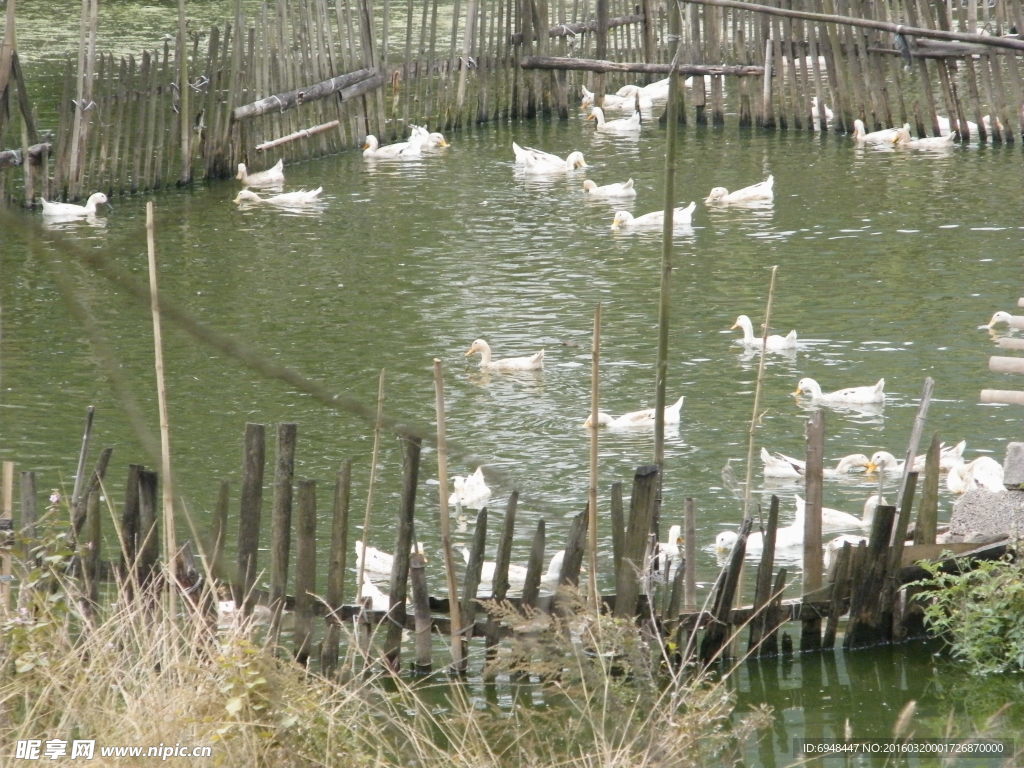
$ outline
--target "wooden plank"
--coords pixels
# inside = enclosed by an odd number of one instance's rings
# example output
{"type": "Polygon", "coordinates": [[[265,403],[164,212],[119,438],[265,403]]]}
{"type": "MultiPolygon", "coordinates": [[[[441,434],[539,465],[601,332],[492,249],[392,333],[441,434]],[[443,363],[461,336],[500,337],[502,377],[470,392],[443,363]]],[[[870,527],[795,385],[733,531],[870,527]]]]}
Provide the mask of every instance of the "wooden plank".
{"type": "MultiPolygon", "coordinates": [[[[669,74],[672,70],[672,63],[664,64],[655,63],[617,62],[600,59],[589,59],[558,57],[524,56],[519,60],[519,67],[523,69],[548,69],[581,70],[599,73],[622,72],[657,74],[669,74]]],[[[681,75],[713,75],[760,76],[764,74],[764,67],[753,65],[721,65],[679,64],[675,70],[681,75]]]]}
{"type": "Polygon", "coordinates": [[[236,552],[237,569],[233,596],[236,606],[241,606],[247,616],[253,607],[252,590],[255,584],[259,543],[263,477],[265,457],[265,426],[247,422],[245,430],[241,492],[236,552]]]}
{"type": "Polygon", "coordinates": [[[389,613],[394,622],[389,625],[385,640],[385,657],[389,666],[396,671],[400,666],[401,633],[406,620],[406,603],[410,553],[415,542],[414,518],[422,440],[418,436],[406,434],[401,436],[403,452],[403,477],[401,498],[398,512],[396,546],[389,587],[390,606],[389,613]]]}

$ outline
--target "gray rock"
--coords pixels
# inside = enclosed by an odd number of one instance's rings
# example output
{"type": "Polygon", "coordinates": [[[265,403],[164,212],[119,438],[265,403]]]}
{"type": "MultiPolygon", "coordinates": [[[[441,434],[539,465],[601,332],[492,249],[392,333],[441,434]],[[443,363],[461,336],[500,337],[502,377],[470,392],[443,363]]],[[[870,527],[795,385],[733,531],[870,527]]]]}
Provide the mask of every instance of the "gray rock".
{"type": "Polygon", "coordinates": [[[969,540],[996,535],[1018,538],[1024,535],[1024,491],[993,492],[981,489],[972,489],[964,494],[954,504],[949,526],[950,535],[969,537],[969,540]]]}

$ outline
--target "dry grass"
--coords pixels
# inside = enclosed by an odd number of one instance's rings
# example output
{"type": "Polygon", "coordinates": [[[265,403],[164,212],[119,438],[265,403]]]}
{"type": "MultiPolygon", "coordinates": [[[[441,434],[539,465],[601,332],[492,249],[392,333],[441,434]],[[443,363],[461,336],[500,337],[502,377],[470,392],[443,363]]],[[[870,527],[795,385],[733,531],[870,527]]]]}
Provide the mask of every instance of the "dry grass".
{"type": "Polygon", "coordinates": [[[95,739],[99,745],[209,745],[213,756],[189,764],[235,766],[404,766],[462,768],[509,765],[595,767],[693,766],[738,764],[743,741],[751,735],[755,722],[733,723],[731,702],[724,686],[686,676],[665,665],[665,650],[632,626],[590,614],[577,604],[571,618],[503,616],[519,623],[519,638],[503,647],[492,670],[509,690],[517,688],[506,675],[528,669],[533,678],[525,706],[483,702],[479,685],[432,678],[419,682],[366,670],[357,656],[341,660],[344,674],[330,680],[298,667],[282,649],[265,645],[260,629],[244,622],[220,629],[184,600],[172,617],[158,596],[137,589],[138,596],[96,611],[92,617],[83,612],[72,583],[53,570],[23,589],[24,607],[0,628],[0,740],[10,746],[23,739],[95,739]]]}

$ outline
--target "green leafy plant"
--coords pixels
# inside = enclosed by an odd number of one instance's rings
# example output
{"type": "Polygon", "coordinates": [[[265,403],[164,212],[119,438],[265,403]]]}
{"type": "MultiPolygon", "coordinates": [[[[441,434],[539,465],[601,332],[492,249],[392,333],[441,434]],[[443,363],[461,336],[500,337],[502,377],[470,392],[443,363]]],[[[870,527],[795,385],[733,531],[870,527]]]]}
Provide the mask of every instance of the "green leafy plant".
{"type": "Polygon", "coordinates": [[[979,561],[957,560],[957,570],[947,573],[938,562],[921,562],[931,576],[913,584],[923,590],[914,597],[923,607],[926,625],[932,633],[946,642],[954,656],[965,661],[975,674],[990,674],[1024,670],[1024,563],[1007,556],[999,560],[979,561]]]}

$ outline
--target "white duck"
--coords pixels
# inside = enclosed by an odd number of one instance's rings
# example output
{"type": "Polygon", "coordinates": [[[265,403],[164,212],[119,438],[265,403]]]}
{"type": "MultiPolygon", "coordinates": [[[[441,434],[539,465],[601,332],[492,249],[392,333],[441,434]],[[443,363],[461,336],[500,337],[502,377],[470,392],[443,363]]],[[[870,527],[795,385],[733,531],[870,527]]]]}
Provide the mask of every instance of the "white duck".
{"type": "Polygon", "coordinates": [[[107,196],[101,192],[97,192],[90,195],[84,206],[75,204],[49,201],[41,197],[39,198],[42,205],[42,215],[49,217],[59,217],[70,218],[95,216],[98,205],[106,205],[110,208],[107,196]]]}
{"type": "Polygon", "coordinates": [[[371,605],[370,610],[375,611],[390,611],[390,597],[379,588],[374,582],[369,579],[368,575],[364,572],[362,587],[360,591],[362,599],[370,599],[371,605]]]}
{"type": "MultiPolygon", "coordinates": [[[[611,230],[628,229],[643,229],[660,228],[664,221],[664,212],[660,210],[637,216],[625,210],[618,210],[614,215],[611,226],[611,230]]],[[[692,215],[696,207],[696,202],[691,202],[688,206],[675,208],[673,212],[673,226],[690,226],[692,219],[692,215]]]]}
{"type": "Polygon", "coordinates": [[[593,106],[586,120],[595,120],[597,124],[596,130],[605,133],[613,133],[622,134],[639,132],[641,129],[641,115],[640,111],[636,110],[628,118],[619,118],[610,120],[606,119],[604,112],[601,107],[593,106]]]}
{"type": "MultiPolygon", "coordinates": [[[[626,413],[617,417],[613,417],[603,412],[598,412],[598,426],[605,426],[614,428],[633,427],[650,427],[655,425],[655,408],[649,408],[626,413]]],[[[686,396],[681,396],[674,404],[664,406],[664,422],[667,425],[680,423],[680,413],[686,396]]],[[[589,415],[582,426],[589,427],[593,424],[589,415]]]]}
{"type": "Polygon", "coordinates": [[[850,387],[826,393],[822,391],[820,386],[816,380],[806,377],[799,380],[794,395],[806,395],[815,403],[839,405],[864,405],[884,403],[884,378],[878,380],[875,385],[869,386],[850,387]]]}
{"type": "Polygon", "coordinates": [[[411,128],[411,136],[418,136],[421,143],[421,147],[429,149],[440,148],[445,148],[450,146],[442,133],[438,132],[430,132],[425,126],[413,125],[411,128]]]}
{"type": "MultiPolygon", "coordinates": [[[[857,145],[874,144],[891,144],[899,128],[889,128],[871,132],[866,132],[865,123],[859,118],[854,120],[854,127],[853,140],[857,145]]],[[[904,128],[909,130],[909,124],[904,124],[904,128]]]]}
{"type": "MultiPolygon", "coordinates": [[[[651,100],[667,100],[669,94],[670,84],[670,78],[667,77],[644,86],[639,86],[635,84],[631,84],[623,86],[615,93],[620,96],[629,96],[634,94],[638,91],[651,100]]],[[[687,81],[686,85],[691,84],[687,81]]]]}
{"type": "MultiPolygon", "coordinates": [[[[803,545],[803,521],[798,521],[787,526],[776,528],[776,549],[792,549],[803,545]]],[[[739,538],[736,531],[728,530],[717,533],[715,541],[715,549],[718,554],[724,555],[730,552],[739,538]]],[[[763,534],[759,531],[753,531],[747,536],[745,554],[749,557],[759,556],[763,550],[763,534]]]]}
{"type": "Polygon", "coordinates": [[[364,159],[415,159],[421,157],[421,152],[424,141],[422,136],[415,133],[406,141],[393,143],[388,145],[380,145],[377,137],[371,134],[366,136],[362,149],[364,159]]]}
{"type": "Polygon", "coordinates": [[[868,537],[856,534],[842,534],[827,542],[824,547],[823,564],[825,571],[829,570],[845,544],[849,543],[852,549],[856,549],[863,543],[869,543],[868,537]]]}
{"type": "Polygon", "coordinates": [[[537,173],[552,172],[565,172],[587,167],[583,154],[578,151],[573,151],[563,159],[555,154],[529,147],[522,147],[513,141],[512,146],[516,164],[524,166],[526,170],[537,173]]]}
{"type": "MultiPolygon", "coordinates": [[[[820,121],[819,118],[819,101],[816,95],[811,100],[812,123],[813,123],[816,129],[820,121]]],[[[834,115],[833,111],[826,105],[822,105],[822,111],[823,111],[826,124],[829,123],[833,120],[834,115]]]]}
{"type": "MultiPolygon", "coordinates": [[[[867,472],[874,472],[879,471],[889,474],[903,474],[905,462],[896,458],[892,453],[881,450],[876,452],[871,456],[867,472]]],[[[950,471],[956,466],[963,463],[963,452],[967,442],[963,440],[952,446],[940,446],[939,467],[940,471],[950,471]]],[[[915,456],[912,466],[913,471],[920,472],[924,470],[927,457],[925,453],[915,456]]]]}
{"type": "Polygon", "coordinates": [[[1008,312],[1000,310],[995,312],[988,323],[980,327],[984,328],[991,329],[999,325],[1005,324],[1013,328],[1014,320],[1014,316],[1008,312]]]}
{"type": "Polygon", "coordinates": [[[492,360],[492,351],[488,343],[482,339],[476,339],[465,353],[466,357],[477,353],[481,356],[479,365],[481,369],[504,371],[527,370],[538,370],[543,368],[544,350],[542,349],[532,355],[526,356],[495,359],[492,360]]]}
{"type": "Polygon", "coordinates": [[[283,168],[283,159],[279,159],[276,164],[265,170],[249,174],[245,163],[238,163],[236,178],[242,182],[243,186],[268,187],[283,186],[285,179],[283,168]]]}
{"type": "Polygon", "coordinates": [[[616,109],[633,112],[637,109],[648,111],[653,108],[655,98],[641,87],[636,85],[626,85],[619,89],[613,97],[606,94],[602,107],[606,109],[616,109]]]}
{"type": "Polygon", "coordinates": [[[776,335],[770,335],[765,339],[754,335],[752,322],[746,314],[740,314],[729,330],[740,328],[743,333],[743,338],[738,342],[748,349],[754,351],[765,349],[769,352],[789,352],[797,348],[797,331],[791,330],[786,336],[776,335]]]}
{"type": "Polygon", "coordinates": [[[713,187],[704,202],[710,204],[723,204],[721,205],[769,202],[773,200],[773,191],[774,179],[773,175],[769,175],[764,181],[730,192],[724,186],[713,187]]]}
{"type": "MultiPolygon", "coordinates": [[[[937,115],[936,118],[938,125],[940,136],[944,136],[958,130],[959,123],[951,121],[948,117],[941,115],[937,115]]],[[[970,137],[977,137],[979,133],[979,127],[977,123],[970,121],[966,121],[970,137]]],[[[988,130],[988,125],[985,129],[988,130]]]]}
{"type": "MultiPolygon", "coordinates": [[[[394,556],[390,553],[375,547],[368,545],[364,548],[362,540],[357,540],[354,545],[357,572],[361,568],[364,573],[371,574],[379,577],[384,576],[390,576],[393,566],[394,556]]],[[[424,554],[422,544],[418,543],[409,549],[411,553],[424,554]]]]}
{"type": "Polygon", "coordinates": [[[912,138],[908,129],[905,125],[903,128],[898,129],[891,141],[893,145],[899,148],[920,149],[932,150],[939,149],[947,149],[953,147],[956,139],[956,134],[952,133],[943,136],[931,137],[925,137],[916,139],[912,138]]]}
{"type": "MultiPolygon", "coordinates": [[[[641,95],[638,99],[632,95],[605,94],[600,105],[604,110],[619,110],[632,112],[638,106],[642,109],[650,109],[653,105],[649,97],[641,95]]],[[[582,90],[581,108],[587,108],[595,105],[596,94],[588,89],[583,85],[582,90]]]]}
{"type": "MultiPolygon", "coordinates": [[[[765,478],[796,479],[802,479],[806,477],[806,465],[805,461],[777,452],[770,452],[763,446],[760,451],[760,456],[763,463],[763,473],[765,478]]],[[[871,462],[864,453],[846,455],[839,460],[834,468],[823,468],[824,477],[836,477],[845,475],[858,468],[867,468],[871,462]]]]}
{"type": "Polygon", "coordinates": [[[232,202],[237,204],[248,203],[260,203],[283,207],[296,207],[318,202],[318,197],[322,191],[322,187],[318,187],[312,190],[302,190],[261,197],[256,193],[246,189],[240,190],[232,202]]]}
{"type": "Polygon", "coordinates": [[[637,193],[634,187],[634,183],[632,177],[624,182],[611,183],[604,185],[598,185],[592,180],[588,179],[583,182],[583,187],[584,193],[592,197],[609,198],[635,197],[637,193]]]}
{"type": "Polygon", "coordinates": [[[466,476],[456,475],[453,479],[453,492],[449,495],[448,504],[457,505],[471,509],[479,509],[486,505],[491,496],[491,490],[486,484],[481,466],[477,468],[473,474],[466,476]]]}
{"type": "MultiPolygon", "coordinates": [[[[823,532],[839,531],[854,528],[871,528],[878,506],[887,504],[886,499],[874,493],[865,500],[862,510],[862,514],[858,516],[844,511],[823,506],[821,512],[823,532]]],[[[806,506],[805,499],[796,495],[795,500],[796,517],[794,522],[802,525],[806,506]]]]}
{"type": "Polygon", "coordinates": [[[947,487],[952,493],[959,494],[975,489],[982,489],[994,492],[1002,492],[1006,490],[1004,482],[1004,471],[1001,464],[989,456],[980,456],[969,462],[961,464],[952,468],[947,476],[947,487]]]}
{"type": "MultiPolygon", "coordinates": [[[[551,558],[545,572],[541,576],[541,585],[557,584],[565,554],[564,548],[555,553],[551,558]]],[[[510,562],[508,568],[507,577],[510,588],[521,590],[526,581],[528,567],[510,562]]],[[[484,561],[482,565],[479,591],[492,591],[496,563],[489,561],[484,561]]],[[[464,545],[461,549],[464,561],[468,565],[470,558],[470,551],[464,545]]]]}

